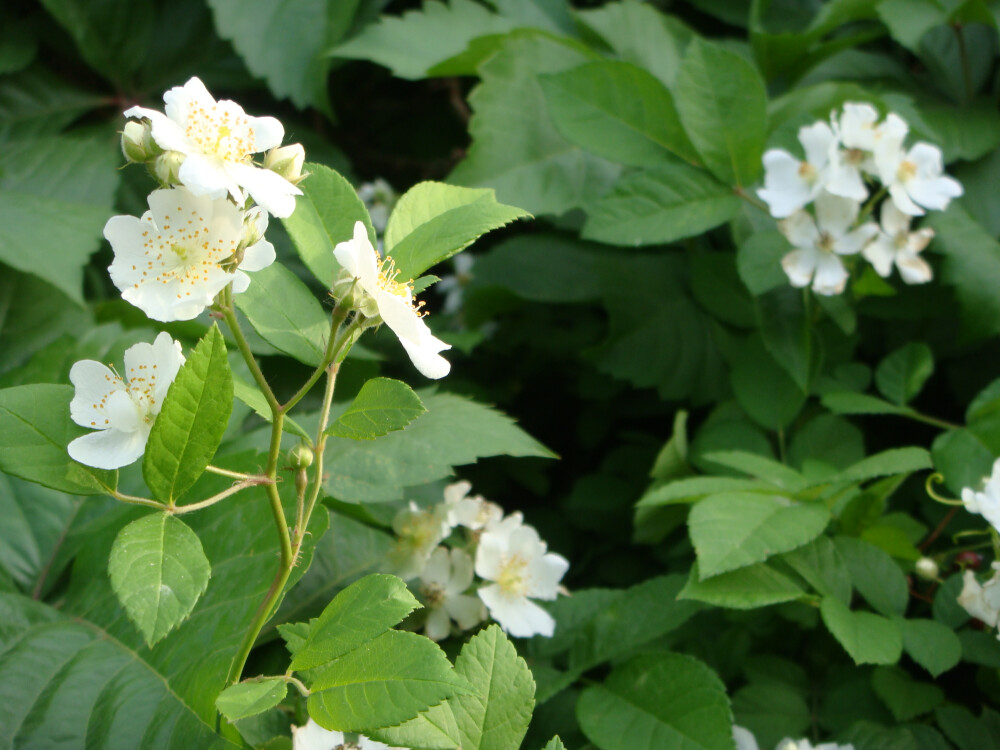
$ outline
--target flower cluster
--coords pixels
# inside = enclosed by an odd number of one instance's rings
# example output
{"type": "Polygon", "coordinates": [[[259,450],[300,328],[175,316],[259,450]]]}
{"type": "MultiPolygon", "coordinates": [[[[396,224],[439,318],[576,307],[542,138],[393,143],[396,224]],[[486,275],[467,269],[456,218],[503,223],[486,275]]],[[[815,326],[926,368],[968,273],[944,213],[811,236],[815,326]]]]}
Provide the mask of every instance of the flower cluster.
{"type": "MultiPolygon", "coordinates": [[[[108,273],[124,299],[160,322],[191,320],[204,311],[228,285],[235,294],[245,291],[251,282],[247,273],[262,270],[275,260],[274,247],[264,239],[269,214],[286,218],[294,210],[304,156],[301,145],[279,147],[285,131],[275,118],[247,116],[239,105],[227,100],[216,101],[196,77],[164,94],[166,114],[136,106],[123,113],[131,119],[122,132],[122,152],[129,162],[144,163],[160,185],[148,197],[148,210],[141,216],[112,216],[103,231],[115,254],[108,273]],[[263,169],[252,164],[252,155],[265,151],[263,169]],[[249,207],[247,196],[259,205],[249,207]]],[[[76,389],[70,410],[74,422],[97,431],[74,440],[68,447],[71,458],[91,466],[112,470],[133,462],[143,454],[148,436],[169,387],[184,360],[178,343],[162,332],[153,344],[136,344],[125,353],[125,371],[122,376],[100,363],[87,360],[75,363],[69,375],[76,389]]]]}
{"type": "MultiPolygon", "coordinates": [[[[793,740],[789,738],[780,741],[775,750],[855,750],[852,744],[841,745],[834,743],[824,743],[814,746],[808,739],[793,740]]],[[[759,746],[753,734],[743,727],[733,726],[733,737],[737,750],[759,750],[759,746]]]]}
{"type": "Polygon", "coordinates": [[[433,640],[444,640],[452,631],[454,623],[459,630],[470,630],[490,616],[506,631],[515,637],[552,636],[555,626],[554,618],[531,599],[552,600],[559,594],[560,582],[568,568],[567,559],[549,551],[533,527],[525,523],[519,511],[506,516],[500,507],[478,495],[470,496],[471,485],[464,480],[445,487],[443,502],[423,510],[412,503],[397,514],[393,527],[398,540],[390,556],[393,571],[409,582],[422,599],[427,613],[425,632],[433,640]],[[452,534],[458,528],[464,529],[464,535],[452,534]],[[450,546],[440,546],[447,538],[450,546]]]}
{"type": "Polygon", "coordinates": [[[894,264],[907,284],[924,283],[932,278],[931,268],[919,255],[934,235],[929,227],[911,231],[911,220],[929,210],[944,210],[952,199],[964,194],[960,183],[944,174],[941,149],[920,141],[907,150],[904,145],[910,127],[898,114],[890,113],[881,121],[877,110],[867,103],[845,103],[840,113],[832,112],[830,122],[818,121],[799,130],[798,137],[804,152],[804,160],[782,149],[771,149],[764,154],[765,186],[757,192],[779,223],[779,229],[795,248],[782,259],[782,265],[793,287],[811,286],[818,294],[833,295],[843,292],[849,273],[841,258],[861,254],[881,277],[889,277],[894,264]],[[879,210],[880,224],[867,220],[879,201],[887,195],[879,210]]]}

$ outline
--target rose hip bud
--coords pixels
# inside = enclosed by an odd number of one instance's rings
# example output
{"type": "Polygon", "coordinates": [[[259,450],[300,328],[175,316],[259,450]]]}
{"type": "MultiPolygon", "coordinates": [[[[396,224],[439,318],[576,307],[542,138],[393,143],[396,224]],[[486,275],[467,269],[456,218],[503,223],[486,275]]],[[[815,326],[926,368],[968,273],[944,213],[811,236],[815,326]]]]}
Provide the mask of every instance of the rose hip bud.
{"type": "Polygon", "coordinates": [[[926,557],[922,557],[916,561],[914,570],[917,576],[922,579],[928,581],[934,581],[938,579],[939,573],[939,569],[937,564],[932,558],[926,557]]]}
{"type": "Polygon", "coordinates": [[[970,550],[966,550],[956,555],[954,563],[962,569],[966,569],[979,570],[982,564],[983,558],[981,554],[970,550]]]}

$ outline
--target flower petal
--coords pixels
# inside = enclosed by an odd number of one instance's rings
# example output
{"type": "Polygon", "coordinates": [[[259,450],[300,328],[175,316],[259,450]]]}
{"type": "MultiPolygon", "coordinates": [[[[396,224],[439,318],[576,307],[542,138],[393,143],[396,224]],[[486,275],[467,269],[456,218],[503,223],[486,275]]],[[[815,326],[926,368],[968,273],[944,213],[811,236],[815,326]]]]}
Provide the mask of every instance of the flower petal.
{"type": "Polygon", "coordinates": [[[497,583],[479,589],[478,595],[486,605],[492,618],[497,621],[505,631],[516,637],[530,637],[536,635],[551,637],[555,628],[555,621],[549,613],[525,597],[507,597],[497,583]]]}
{"type": "Polygon", "coordinates": [[[449,636],[451,631],[451,622],[449,614],[443,605],[436,607],[430,608],[428,612],[425,624],[425,635],[432,640],[437,641],[443,640],[449,636]]]}
{"type": "Polygon", "coordinates": [[[125,432],[113,429],[107,429],[85,435],[70,442],[67,448],[70,458],[82,464],[97,468],[111,470],[130,464],[143,455],[148,434],[143,431],[125,432]]]}
{"type": "Polygon", "coordinates": [[[284,137],[284,129],[281,123],[275,117],[255,117],[249,119],[254,135],[254,152],[262,152],[279,146],[284,137]]]}
{"type": "Polygon", "coordinates": [[[483,601],[475,596],[457,595],[447,598],[444,605],[450,617],[458,624],[460,629],[465,630],[472,628],[487,618],[487,610],[483,601]]]}
{"type": "Polygon", "coordinates": [[[431,554],[420,576],[421,581],[427,584],[433,584],[445,588],[450,580],[451,574],[451,560],[448,549],[444,547],[437,547],[431,554]]]}
{"type": "Polygon", "coordinates": [[[820,239],[819,231],[811,215],[804,211],[799,211],[778,223],[778,228],[794,247],[805,249],[814,248],[820,239]]]}
{"type": "Polygon", "coordinates": [[[815,205],[817,225],[820,231],[825,231],[837,238],[845,235],[856,219],[860,210],[860,205],[858,201],[824,192],[817,197],[815,205]]]}
{"type": "Polygon", "coordinates": [[[186,155],[197,152],[199,147],[186,135],[182,126],[168,116],[154,110],[140,107],[132,107],[124,112],[125,117],[136,118],[146,118],[150,120],[152,138],[160,148],[166,151],[176,151],[186,155]]]}
{"type": "Polygon", "coordinates": [[[253,272],[261,270],[271,265],[276,260],[276,253],[273,244],[266,240],[261,240],[253,245],[245,249],[243,260],[239,265],[239,269],[244,272],[253,272]]]}
{"type": "Polygon", "coordinates": [[[819,294],[827,296],[839,294],[843,291],[848,275],[839,257],[828,253],[824,253],[819,256],[813,281],[812,288],[819,294]]]}
{"type": "Polygon", "coordinates": [[[837,139],[830,126],[821,120],[812,125],[799,128],[798,138],[804,149],[806,157],[806,161],[818,170],[822,170],[828,162],[831,149],[837,139]]]}
{"type": "Polygon", "coordinates": [[[896,253],[896,249],[893,240],[884,234],[880,234],[875,240],[864,247],[862,251],[863,256],[871,263],[878,275],[884,278],[890,276],[896,253]]]}
{"type": "Polygon", "coordinates": [[[918,216],[922,215],[926,212],[915,204],[908,194],[904,186],[899,183],[889,185],[889,194],[896,207],[901,211],[912,216],[918,216]]]}
{"type": "Polygon", "coordinates": [[[284,178],[272,171],[242,164],[225,163],[225,169],[231,179],[246,190],[257,204],[278,218],[286,218],[292,214],[295,208],[295,196],[302,194],[301,190],[284,178]]]}
{"type": "Polygon", "coordinates": [[[527,594],[531,597],[546,600],[552,600],[557,597],[559,584],[569,567],[569,562],[563,557],[555,553],[547,553],[541,557],[533,560],[530,566],[531,586],[527,594]]]}
{"type": "Polygon", "coordinates": [[[93,429],[107,429],[111,424],[106,409],[106,401],[113,393],[126,390],[122,380],[106,366],[93,360],[82,360],[75,363],[70,370],[70,379],[76,390],[70,405],[71,418],[79,425],[93,429]]]}
{"type": "Polygon", "coordinates": [[[911,284],[917,284],[929,282],[933,277],[933,272],[930,266],[924,259],[912,252],[906,251],[900,251],[894,260],[904,282],[911,284]]]}
{"type": "Polygon", "coordinates": [[[787,253],[782,259],[781,264],[792,286],[801,288],[808,285],[812,279],[818,258],[818,253],[812,249],[800,249],[787,253]]]}

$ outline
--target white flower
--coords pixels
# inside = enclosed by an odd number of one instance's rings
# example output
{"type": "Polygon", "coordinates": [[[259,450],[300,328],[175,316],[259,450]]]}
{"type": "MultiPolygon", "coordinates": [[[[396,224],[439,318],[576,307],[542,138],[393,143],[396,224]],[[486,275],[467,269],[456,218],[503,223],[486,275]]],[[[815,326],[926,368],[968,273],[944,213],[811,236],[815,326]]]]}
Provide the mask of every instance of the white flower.
{"type": "Polygon", "coordinates": [[[184,359],[180,345],[165,332],[159,334],[153,344],[143,343],[135,344],[124,352],[125,378],[98,362],[91,360],[78,361],[71,368],[70,379],[75,387],[75,394],[70,404],[71,419],[78,424],[98,431],[79,437],[68,444],[68,452],[71,458],[85,465],[103,469],[115,469],[132,463],[143,454],[152,425],[162,406],[162,402],[184,359]]]}
{"type": "Polygon", "coordinates": [[[872,242],[865,246],[861,254],[870,261],[880,276],[888,277],[895,263],[903,280],[909,284],[923,283],[930,281],[933,275],[930,265],[920,257],[919,253],[924,250],[935,234],[932,228],[923,228],[914,232],[909,232],[911,217],[899,210],[893,201],[884,201],[881,210],[881,230],[872,242]]]}
{"type": "Polygon", "coordinates": [[[962,503],[969,512],[982,515],[991,526],[1000,531],[1000,458],[993,463],[991,476],[984,479],[982,491],[975,491],[970,488],[963,488],[961,495],[962,503]]]}
{"type": "Polygon", "coordinates": [[[338,731],[326,730],[310,718],[305,726],[292,726],[292,734],[293,750],[406,750],[402,748],[390,747],[384,744],[360,735],[358,736],[357,741],[347,741],[343,733],[338,731]]]}
{"type": "Polygon", "coordinates": [[[383,178],[378,178],[372,182],[363,183],[357,190],[358,196],[363,202],[370,215],[373,227],[379,236],[384,234],[391,211],[397,200],[396,194],[390,185],[383,178]]]}
{"type": "Polygon", "coordinates": [[[448,521],[446,508],[440,504],[424,510],[411,501],[408,507],[400,510],[393,519],[393,529],[397,536],[396,544],[389,554],[393,572],[404,580],[409,580],[421,574],[434,549],[450,532],[452,528],[448,521]]]}
{"type": "Polygon", "coordinates": [[[461,307],[465,288],[472,278],[471,271],[474,264],[474,256],[468,253],[461,253],[453,258],[455,275],[444,276],[436,285],[436,290],[440,293],[445,295],[445,300],[443,306],[443,312],[450,314],[457,312],[461,307]]]}
{"type": "Polygon", "coordinates": [[[957,599],[958,604],[966,610],[969,615],[992,627],[996,627],[1000,618],[1000,563],[994,561],[992,565],[994,573],[992,578],[984,584],[980,585],[973,570],[966,570],[963,575],[963,588],[957,599]]]}
{"type": "Polygon", "coordinates": [[[434,337],[418,311],[419,305],[414,301],[410,282],[395,281],[396,272],[391,257],[381,262],[369,239],[364,224],[358,220],[355,225],[353,239],[338,244],[334,250],[336,259],[349,275],[357,280],[357,285],[365,297],[358,306],[368,317],[379,316],[397,336],[416,368],[425,376],[432,379],[443,378],[450,370],[450,364],[438,352],[452,348],[434,337]]]}
{"type": "Polygon", "coordinates": [[[194,195],[184,187],[155,190],[148,198],[149,209],[140,219],[130,216],[114,216],[107,223],[103,232],[114,250],[115,258],[109,269],[111,277],[124,299],[143,310],[150,318],[160,321],[190,320],[196,317],[231,280],[234,292],[242,292],[249,286],[249,279],[243,271],[257,271],[271,264],[275,258],[274,247],[262,237],[267,225],[267,214],[259,209],[244,213],[227,200],[194,195]],[[242,259],[237,270],[234,255],[241,251],[248,238],[254,243],[242,250],[242,259]]]}
{"type": "Polygon", "coordinates": [[[789,739],[785,739],[780,742],[775,750],[854,750],[853,744],[840,745],[836,743],[824,743],[814,746],[806,739],[801,739],[796,741],[789,739]]]}
{"type": "Polygon", "coordinates": [[[451,620],[455,621],[461,630],[468,630],[486,619],[487,613],[483,602],[477,597],[464,594],[473,582],[473,560],[463,549],[448,549],[439,546],[431,555],[420,576],[421,584],[419,588],[428,610],[425,632],[428,637],[436,641],[444,640],[451,632],[451,620]]]}
{"type": "Polygon", "coordinates": [[[964,192],[960,183],[943,173],[942,154],[940,149],[928,143],[918,142],[908,152],[903,150],[903,141],[908,131],[906,123],[895,114],[889,114],[882,126],[883,134],[874,147],[875,162],[880,179],[897,207],[903,212],[912,216],[925,214],[923,209],[944,210],[952,199],[961,196],[964,192]]]}
{"type": "Polygon", "coordinates": [[[243,189],[247,191],[255,202],[274,215],[283,218],[291,214],[295,206],[294,196],[302,193],[294,185],[274,172],[252,166],[252,154],[267,151],[279,145],[284,135],[283,126],[274,117],[253,117],[246,115],[242,107],[229,100],[216,101],[197,77],[192,77],[183,87],[174,87],[164,94],[165,114],[142,107],[133,107],[124,112],[126,117],[146,117],[152,123],[152,138],[163,150],[179,152],[185,157],[178,174],[179,180],[195,194],[222,199],[228,192],[241,207],[245,200],[243,189]]]}
{"type": "Polygon", "coordinates": [[[873,151],[879,132],[876,124],[879,118],[879,114],[875,107],[867,103],[860,103],[844,102],[842,114],[836,124],[836,128],[841,144],[848,150],[853,149],[868,152],[873,151]]]}
{"type": "Polygon", "coordinates": [[[836,146],[836,137],[831,127],[822,121],[799,129],[798,137],[807,158],[802,162],[783,149],[769,149],[763,156],[765,171],[765,186],[757,191],[758,196],[768,204],[771,214],[776,218],[787,218],[814,200],[827,183],[830,157],[836,146]]]}
{"type": "Polygon", "coordinates": [[[735,725],[732,728],[733,738],[736,746],[736,750],[759,750],[759,747],[753,734],[745,728],[735,725]]]}
{"type": "Polygon", "coordinates": [[[480,538],[476,554],[475,572],[483,579],[496,582],[478,590],[478,594],[488,608],[491,616],[506,631],[515,637],[528,637],[538,634],[550,637],[554,632],[555,622],[550,614],[529,599],[554,600],[558,594],[559,583],[569,566],[568,560],[555,553],[548,553],[546,544],[542,541],[533,527],[521,524],[520,514],[513,514],[506,519],[487,528],[480,538]]]}
{"type": "Polygon", "coordinates": [[[444,490],[444,499],[449,524],[453,527],[462,526],[474,531],[479,530],[503,517],[503,509],[498,505],[486,500],[481,495],[467,496],[472,486],[468,481],[463,480],[447,486],[444,490]]]}
{"type": "Polygon", "coordinates": [[[875,124],[878,119],[878,111],[869,104],[845,103],[839,120],[831,116],[832,125],[837,138],[831,148],[829,173],[825,188],[830,193],[863,202],[869,195],[861,173],[874,171],[872,152],[876,138],[876,129],[875,124]]]}
{"type": "Polygon", "coordinates": [[[848,275],[839,255],[857,254],[878,231],[873,221],[852,229],[859,212],[858,202],[823,192],[816,200],[816,221],[808,212],[800,211],[779,223],[779,228],[796,249],[782,257],[782,265],[793,287],[804,287],[812,283],[813,290],[822,295],[836,295],[843,291],[848,275]]]}

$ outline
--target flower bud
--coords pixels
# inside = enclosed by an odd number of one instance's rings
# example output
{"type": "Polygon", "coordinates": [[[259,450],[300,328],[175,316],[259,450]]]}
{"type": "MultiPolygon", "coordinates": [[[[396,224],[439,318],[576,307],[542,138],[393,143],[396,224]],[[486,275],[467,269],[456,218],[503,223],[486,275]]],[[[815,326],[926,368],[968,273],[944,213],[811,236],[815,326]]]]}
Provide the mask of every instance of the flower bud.
{"type": "Polygon", "coordinates": [[[180,168],[184,161],[185,157],[183,153],[176,151],[166,151],[155,158],[152,164],[152,174],[162,185],[167,186],[176,184],[180,184],[179,173],[180,168]]]}
{"type": "Polygon", "coordinates": [[[253,246],[263,239],[268,225],[267,211],[259,207],[254,207],[247,211],[244,216],[244,223],[243,238],[239,246],[243,249],[253,246]]]}
{"type": "Polygon", "coordinates": [[[979,570],[983,561],[983,556],[973,550],[966,550],[957,554],[954,561],[962,570],[966,569],[979,570]]]}
{"type": "Polygon", "coordinates": [[[288,459],[291,466],[296,469],[306,469],[313,463],[314,455],[312,450],[306,445],[302,444],[298,444],[289,451],[288,455],[288,459]]]}
{"type": "Polygon", "coordinates": [[[126,160],[131,163],[146,163],[163,152],[152,138],[151,129],[151,123],[147,120],[131,120],[126,123],[122,133],[121,146],[122,152],[126,160]]]}
{"type": "Polygon", "coordinates": [[[266,153],[263,166],[284,178],[293,184],[297,184],[306,177],[308,173],[303,174],[302,169],[305,157],[305,153],[301,144],[291,144],[286,146],[273,148],[266,153]]]}
{"type": "Polygon", "coordinates": [[[915,572],[917,576],[924,580],[930,581],[934,581],[938,580],[939,574],[939,569],[938,565],[932,558],[926,557],[920,557],[915,564],[915,572]]]}
{"type": "Polygon", "coordinates": [[[342,269],[339,274],[330,292],[339,305],[345,308],[356,310],[367,319],[366,323],[374,319],[373,325],[378,325],[381,321],[376,300],[364,291],[355,276],[346,269],[342,269]]]}

